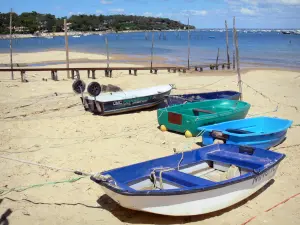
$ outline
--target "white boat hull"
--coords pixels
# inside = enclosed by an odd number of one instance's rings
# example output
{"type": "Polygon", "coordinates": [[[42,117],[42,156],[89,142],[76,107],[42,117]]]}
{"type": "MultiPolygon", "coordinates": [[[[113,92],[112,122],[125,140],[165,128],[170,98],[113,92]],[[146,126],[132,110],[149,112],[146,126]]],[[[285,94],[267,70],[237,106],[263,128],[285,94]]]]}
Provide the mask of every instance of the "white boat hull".
{"type": "Polygon", "coordinates": [[[253,178],[243,181],[222,187],[205,191],[177,195],[155,196],[136,196],[124,195],[114,192],[103,186],[102,187],[107,195],[109,196],[122,206],[130,209],[164,215],[173,216],[188,216],[204,214],[220,210],[233,205],[247,198],[256,192],[269,182],[275,175],[278,165],[253,178]]]}
{"type": "Polygon", "coordinates": [[[159,86],[148,88],[126,91],[117,92],[109,93],[105,93],[100,95],[95,98],[89,96],[87,97],[81,98],[85,109],[103,115],[109,115],[140,110],[148,108],[153,107],[161,103],[170,93],[173,88],[169,85],[165,85],[163,86],[159,86]]]}

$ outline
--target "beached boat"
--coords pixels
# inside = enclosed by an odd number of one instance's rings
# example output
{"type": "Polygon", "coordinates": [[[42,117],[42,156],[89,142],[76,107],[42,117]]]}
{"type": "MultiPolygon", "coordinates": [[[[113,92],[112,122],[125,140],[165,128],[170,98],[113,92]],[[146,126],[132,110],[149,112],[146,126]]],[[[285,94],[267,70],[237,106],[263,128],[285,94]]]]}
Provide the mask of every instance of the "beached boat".
{"type": "Polygon", "coordinates": [[[247,114],[251,104],[241,101],[222,99],[218,100],[210,100],[199,102],[188,103],[169,107],[157,110],[157,114],[158,122],[162,131],[168,130],[177,132],[181,133],[185,133],[186,137],[196,136],[200,133],[196,128],[203,126],[227,121],[241,119],[245,118],[247,114]]]}
{"type": "Polygon", "coordinates": [[[244,145],[267,149],[280,144],[285,140],[288,128],[292,125],[292,121],[284,119],[267,117],[258,117],[254,118],[250,118],[221,123],[213,125],[200,127],[199,126],[198,131],[204,132],[202,135],[202,145],[210,145],[216,141],[222,141],[227,144],[231,144],[244,145]]]}
{"type": "Polygon", "coordinates": [[[147,88],[117,92],[103,93],[95,97],[88,96],[81,98],[85,109],[93,112],[98,114],[105,115],[115,114],[133,111],[140,110],[148,108],[153,107],[160,104],[170,93],[172,89],[172,85],[162,85],[160,86],[156,86],[147,88]]]}
{"type": "Polygon", "coordinates": [[[208,213],[223,209],[239,202],[250,196],[266,185],[272,179],[273,179],[279,164],[285,155],[280,153],[261,149],[225,144],[227,145],[211,145],[202,148],[148,161],[103,172],[91,176],[91,180],[101,185],[106,194],[122,206],[130,209],[171,216],[188,216],[208,213]]]}
{"type": "Polygon", "coordinates": [[[240,96],[240,93],[235,91],[215,91],[217,92],[197,93],[190,94],[176,95],[169,95],[169,97],[165,100],[163,104],[160,105],[161,109],[163,107],[167,107],[180,104],[183,104],[187,102],[197,102],[206,100],[221,99],[239,100],[240,96]]]}

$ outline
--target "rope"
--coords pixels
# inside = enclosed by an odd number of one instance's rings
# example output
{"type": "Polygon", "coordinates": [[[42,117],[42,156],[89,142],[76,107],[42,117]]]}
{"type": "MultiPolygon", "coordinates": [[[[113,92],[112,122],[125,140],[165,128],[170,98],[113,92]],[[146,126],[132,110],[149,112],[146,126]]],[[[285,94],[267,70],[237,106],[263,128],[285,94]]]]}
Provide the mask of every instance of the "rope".
{"type": "Polygon", "coordinates": [[[183,151],[181,152],[182,154],[180,161],[178,162],[177,169],[179,170],[180,165],[184,157],[184,152],[183,151]]]}
{"type": "Polygon", "coordinates": [[[267,99],[271,102],[275,102],[275,103],[287,106],[293,108],[297,111],[298,111],[298,108],[295,106],[282,103],[279,102],[275,100],[273,100],[261,92],[255,89],[243,81],[242,83],[244,84],[251,89],[262,96],[267,99]]]}
{"type": "Polygon", "coordinates": [[[0,188],[0,196],[2,196],[14,191],[17,192],[21,192],[32,188],[41,187],[47,185],[51,185],[63,183],[72,183],[77,181],[83,178],[86,178],[86,176],[82,176],[80,177],[72,178],[67,180],[59,181],[49,182],[38,184],[31,185],[23,187],[18,187],[9,189],[1,190],[0,188]]]}
{"type": "MultiPolygon", "coordinates": [[[[163,168],[154,168],[151,173],[150,177],[154,178],[153,179],[153,187],[156,188],[157,188],[156,183],[157,178],[156,180],[156,178],[155,171],[159,170],[160,171],[159,173],[159,177],[160,189],[163,189],[163,183],[162,176],[163,172],[166,172],[176,170],[173,168],[165,168],[161,167],[163,168]]],[[[183,161],[184,157],[184,151],[181,151],[181,155],[182,154],[180,159],[177,165],[177,170],[179,170],[181,162],[183,161]]],[[[201,136],[204,132],[205,131],[201,131],[197,134],[196,138],[197,137],[201,136]]],[[[190,141],[189,143],[191,143],[190,141]]]]}
{"type": "Polygon", "coordinates": [[[274,148],[274,150],[283,149],[292,147],[296,147],[300,146],[300,144],[294,144],[296,145],[291,145],[282,147],[274,148]]]}
{"type": "MultiPolygon", "coordinates": [[[[285,203],[291,199],[297,197],[299,194],[300,196],[300,193],[298,193],[282,201],[268,209],[263,212],[268,212],[280,205],[285,203]]],[[[245,222],[240,225],[245,225],[247,224],[257,217],[258,216],[255,216],[251,218],[245,222]]]]}
{"type": "Polygon", "coordinates": [[[156,188],[157,188],[156,181],[156,177],[155,173],[158,169],[159,171],[159,179],[160,189],[163,189],[163,186],[162,173],[165,172],[176,170],[173,168],[165,168],[161,167],[163,168],[154,168],[152,171],[150,176],[154,177],[153,178],[153,187],[156,188]]]}
{"type": "Polygon", "coordinates": [[[257,114],[248,114],[250,118],[251,117],[261,115],[267,114],[270,113],[277,112],[278,110],[278,104],[275,109],[273,111],[269,111],[257,114]]]}
{"type": "Polygon", "coordinates": [[[168,168],[170,169],[164,169],[159,172],[159,176],[160,180],[159,179],[160,183],[160,188],[163,189],[163,188],[162,173],[165,172],[171,171],[175,169],[172,168],[168,168]]]}
{"type": "Polygon", "coordinates": [[[24,160],[18,159],[13,158],[1,155],[0,154],[0,158],[1,158],[14,161],[31,165],[39,166],[40,167],[44,167],[52,170],[68,172],[74,173],[78,175],[89,176],[94,174],[87,173],[80,171],[69,169],[55,167],[46,165],[33,162],[24,160]]]}

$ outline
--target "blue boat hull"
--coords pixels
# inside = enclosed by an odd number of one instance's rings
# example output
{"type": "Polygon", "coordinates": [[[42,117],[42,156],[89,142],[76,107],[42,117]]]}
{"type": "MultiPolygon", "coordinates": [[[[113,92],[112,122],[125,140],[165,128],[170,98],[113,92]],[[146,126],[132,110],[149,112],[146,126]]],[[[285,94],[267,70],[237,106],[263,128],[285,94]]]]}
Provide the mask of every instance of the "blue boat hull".
{"type": "Polygon", "coordinates": [[[203,132],[202,139],[202,145],[209,145],[213,144],[215,140],[221,140],[225,142],[223,143],[230,144],[243,145],[266,149],[276,146],[282,143],[286,139],[287,129],[292,125],[292,121],[283,119],[266,117],[258,117],[254,118],[250,118],[241,120],[238,120],[222,123],[209,126],[199,127],[198,130],[203,132]]]}
{"type": "Polygon", "coordinates": [[[239,100],[240,96],[240,94],[239,92],[231,91],[221,91],[217,92],[199,93],[190,94],[176,95],[171,95],[165,100],[164,104],[161,104],[161,108],[180,104],[184,104],[186,102],[196,102],[208,100],[220,99],[239,100]]]}

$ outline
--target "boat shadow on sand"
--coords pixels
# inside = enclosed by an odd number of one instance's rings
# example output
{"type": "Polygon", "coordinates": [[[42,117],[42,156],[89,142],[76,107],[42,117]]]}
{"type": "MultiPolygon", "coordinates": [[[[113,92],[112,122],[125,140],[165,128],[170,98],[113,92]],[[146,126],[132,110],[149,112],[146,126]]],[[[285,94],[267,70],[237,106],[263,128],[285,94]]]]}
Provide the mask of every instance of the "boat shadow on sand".
{"type": "Polygon", "coordinates": [[[195,216],[174,217],[161,215],[158,215],[145,212],[131,210],[131,209],[124,208],[117,203],[106,194],[102,195],[97,201],[97,202],[103,209],[108,211],[111,213],[121,221],[124,222],[134,224],[182,224],[193,222],[197,222],[222,215],[244,205],[249,201],[253,200],[256,197],[262,193],[275,182],[273,178],[263,187],[255,193],[242,201],[236,204],[224,209],[214,212],[206,214],[195,216]]]}

